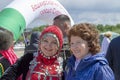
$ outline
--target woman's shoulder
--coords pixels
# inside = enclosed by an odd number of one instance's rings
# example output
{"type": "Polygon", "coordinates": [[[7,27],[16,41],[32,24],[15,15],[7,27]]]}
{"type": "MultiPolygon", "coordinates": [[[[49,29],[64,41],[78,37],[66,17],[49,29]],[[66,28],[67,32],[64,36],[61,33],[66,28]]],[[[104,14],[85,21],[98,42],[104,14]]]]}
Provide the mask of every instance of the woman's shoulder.
{"type": "Polygon", "coordinates": [[[97,66],[96,71],[96,78],[99,77],[101,77],[98,79],[102,78],[101,79],[114,80],[114,75],[112,69],[108,66],[110,65],[106,64],[102,65],[104,64],[97,66]]]}

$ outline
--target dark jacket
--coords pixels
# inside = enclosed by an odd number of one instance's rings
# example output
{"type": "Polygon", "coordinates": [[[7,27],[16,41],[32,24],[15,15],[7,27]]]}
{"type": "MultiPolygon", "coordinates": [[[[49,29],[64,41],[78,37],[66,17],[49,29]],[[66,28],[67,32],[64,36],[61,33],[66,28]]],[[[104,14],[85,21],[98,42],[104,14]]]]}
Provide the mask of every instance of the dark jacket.
{"type": "Polygon", "coordinates": [[[115,80],[120,80],[120,36],[116,38],[115,38],[110,42],[106,56],[107,60],[108,60],[109,64],[113,71],[115,75],[115,80]]]}
{"type": "Polygon", "coordinates": [[[28,53],[26,54],[19,59],[18,60],[15,64],[11,66],[5,71],[3,75],[0,79],[0,80],[16,80],[22,73],[22,80],[25,80],[27,72],[28,72],[29,68],[29,64],[30,62],[33,58],[33,53],[28,53]],[[9,76],[9,77],[8,78],[8,76],[9,76]],[[3,79],[3,78],[4,78],[5,79],[3,79]]]}
{"type": "Polygon", "coordinates": [[[38,48],[38,41],[40,36],[40,32],[36,32],[38,31],[34,32],[31,34],[30,44],[29,45],[25,47],[25,53],[32,53],[37,52],[38,48]]]}
{"type": "Polygon", "coordinates": [[[1,77],[4,71],[11,65],[9,61],[0,54],[0,77],[1,77]]]}
{"type": "Polygon", "coordinates": [[[65,69],[65,80],[114,80],[114,75],[111,69],[108,65],[108,63],[106,59],[104,58],[103,54],[98,54],[87,58],[81,59],[80,63],[78,65],[76,70],[74,70],[75,61],[75,57],[74,56],[70,57],[70,58],[67,63],[67,67],[65,69]]]}

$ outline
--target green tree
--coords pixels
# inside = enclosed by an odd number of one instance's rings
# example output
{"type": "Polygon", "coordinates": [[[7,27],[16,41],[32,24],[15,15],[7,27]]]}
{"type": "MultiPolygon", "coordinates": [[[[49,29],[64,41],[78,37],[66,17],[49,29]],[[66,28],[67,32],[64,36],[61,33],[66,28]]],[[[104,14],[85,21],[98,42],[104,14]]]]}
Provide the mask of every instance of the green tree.
{"type": "Polygon", "coordinates": [[[43,26],[36,27],[31,30],[33,31],[40,31],[40,32],[48,25],[41,25],[43,26]]]}

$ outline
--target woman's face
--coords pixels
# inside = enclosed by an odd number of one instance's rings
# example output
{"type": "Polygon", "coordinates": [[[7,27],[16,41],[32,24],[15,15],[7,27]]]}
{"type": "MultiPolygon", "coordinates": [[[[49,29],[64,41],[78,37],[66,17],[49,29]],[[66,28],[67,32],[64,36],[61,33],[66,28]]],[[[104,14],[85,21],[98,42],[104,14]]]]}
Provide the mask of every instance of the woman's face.
{"type": "Polygon", "coordinates": [[[77,36],[71,36],[70,41],[70,48],[73,54],[76,58],[77,59],[81,59],[86,56],[89,52],[89,49],[87,41],[86,41],[81,38],[77,36]]]}
{"type": "Polygon", "coordinates": [[[55,55],[58,50],[58,46],[57,41],[54,37],[50,36],[46,36],[46,37],[42,39],[41,43],[39,44],[40,48],[44,55],[50,57],[48,56],[52,56],[55,55]]]}

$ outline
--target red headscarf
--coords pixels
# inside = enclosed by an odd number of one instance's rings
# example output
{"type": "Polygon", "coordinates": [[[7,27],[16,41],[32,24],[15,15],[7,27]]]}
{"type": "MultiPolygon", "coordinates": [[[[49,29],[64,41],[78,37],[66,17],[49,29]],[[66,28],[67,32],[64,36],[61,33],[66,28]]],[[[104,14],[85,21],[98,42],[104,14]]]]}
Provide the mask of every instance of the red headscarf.
{"type": "Polygon", "coordinates": [[[54,25],[51,25],[49,26],[45,29],[43,31],[40,36],[40,39],[43,38],[41,37],[47,33],[51,33],[55,34],[58,38],[60,45],[60,50],[61,50],[63,43],[63,36],[62,32],[59,27],[58,27],[54,25]]]}
{"type": "MultiPolygon", "coordinates": [[[[62,31],[59,29],[60,28],[54,25],[51,25],[49,26],[45,29],[43,31],[40,36],[40,39],[43,38],[41,37],[47,33],[51,33],[56,35],[59,41],[59,51],[61,51],[63,43],[63,36],[62,31]]],[[[55,61],[57,57],[53,57],[49,59],[45,58],[41,53],[39,57],[45,64],[51,64],[55,61]]],[[[55,53],[58,54],[58,53],[59,52],[55,53]]]]}

